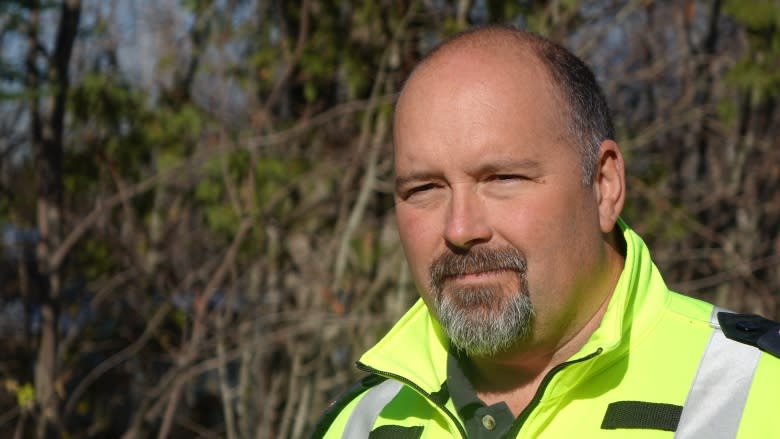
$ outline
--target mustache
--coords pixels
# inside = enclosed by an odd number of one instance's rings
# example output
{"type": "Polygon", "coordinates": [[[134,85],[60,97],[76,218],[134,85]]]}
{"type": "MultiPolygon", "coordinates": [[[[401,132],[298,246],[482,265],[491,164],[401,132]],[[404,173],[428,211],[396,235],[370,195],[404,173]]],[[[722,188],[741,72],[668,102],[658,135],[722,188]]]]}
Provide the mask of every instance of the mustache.
{"type": "Polygon", "coordinates": [[[469,252],[462,254],[447,252],[440,255],[432,262],[430,270],[430,280],[433,287],[438,289],[447,278],[461,275],[503,270],[509,270],[514,271],[522,275],[527,271],[527,264],[525,256],[518,250],[512,247],[504,247],[500,248],[472,248],[469,252]]]}

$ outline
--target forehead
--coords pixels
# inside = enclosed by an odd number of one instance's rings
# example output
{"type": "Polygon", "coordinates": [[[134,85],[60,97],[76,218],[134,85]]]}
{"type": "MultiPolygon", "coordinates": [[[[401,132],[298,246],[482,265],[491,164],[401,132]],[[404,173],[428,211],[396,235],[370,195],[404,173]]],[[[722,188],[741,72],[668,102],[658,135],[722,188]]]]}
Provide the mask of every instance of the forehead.
{"type": "Polygon", "coordinates": [[[465,47],[438,54],[417,69],[407,83],[396,105],[394,132],[396,161],[409,159],[433,148],[446,152],[456,153],[456,148],[468,144],[486,153],[506,148],[508,139],[514,139],[513,143],[525,144],[531,142],[547,143],[560,140],[562,136],[561,110],[545,69],[532,54],[518,49],[465,47]]]}

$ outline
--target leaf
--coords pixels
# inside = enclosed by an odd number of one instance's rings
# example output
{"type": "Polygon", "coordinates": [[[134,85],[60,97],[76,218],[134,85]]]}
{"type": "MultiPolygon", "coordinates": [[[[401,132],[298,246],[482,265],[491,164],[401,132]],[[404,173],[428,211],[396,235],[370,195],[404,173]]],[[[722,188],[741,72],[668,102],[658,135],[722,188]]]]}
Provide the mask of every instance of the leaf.
{"type": "Polygon", "coordinates": [[[25,410],[30,410],[34,407],[35,403],[35,391],[32,383],[27,382],[22,386],[17,389],[16,393],[17,405],[25,410]]]}

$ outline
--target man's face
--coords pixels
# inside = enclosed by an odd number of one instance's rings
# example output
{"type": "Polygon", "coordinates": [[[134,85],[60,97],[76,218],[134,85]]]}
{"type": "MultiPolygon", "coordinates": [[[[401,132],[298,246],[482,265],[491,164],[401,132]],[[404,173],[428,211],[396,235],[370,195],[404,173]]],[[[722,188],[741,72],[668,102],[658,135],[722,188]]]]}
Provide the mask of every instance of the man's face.
{"type": "Polygon", "coordinates": [[[603,246],[595,188],[582,186],[579,154],[566,134],[557,99],[552,96],[544,69],[529,56],[522,64],[499,54],[466,49],[442,55],[418,70],[408,83],[397,105],[394,131],[396,186],[396,212],[401,240],[416,283],[424,300],[454,343],[471,355],[492,356],[518,345],[531,346],[566,341],[571,323],[583,319],[579,314],[592,295],[588,291],[603,259],[603,246]]]}

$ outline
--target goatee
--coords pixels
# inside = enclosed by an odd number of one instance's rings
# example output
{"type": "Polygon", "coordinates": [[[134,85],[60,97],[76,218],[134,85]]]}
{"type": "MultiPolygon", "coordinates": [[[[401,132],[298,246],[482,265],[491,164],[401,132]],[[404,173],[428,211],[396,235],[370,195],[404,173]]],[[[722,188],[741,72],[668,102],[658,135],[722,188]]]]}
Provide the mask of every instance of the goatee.
{"type": "Polygon", "coordinates": [[[528,338],[530,334],[534,312],[528,291],[526,276],[527,263],[524,255],[517,249],[511,247],[495,248],[472,248],[467,253],[459,254],[447,252],[435,259],[430,268],[430,286],[434,301],[435,313],[441,325],[448,336],[452,345],[470,356],[493,356],[507,350],[519,341],[528,338]],[[516,290],[508,292],[506,286],[493,284],[459,287],[450,287],[445,290],[444,285],[449,278],[462,275],[490,272],[493,271],[514,271],[518,277],[516,290]]]}

